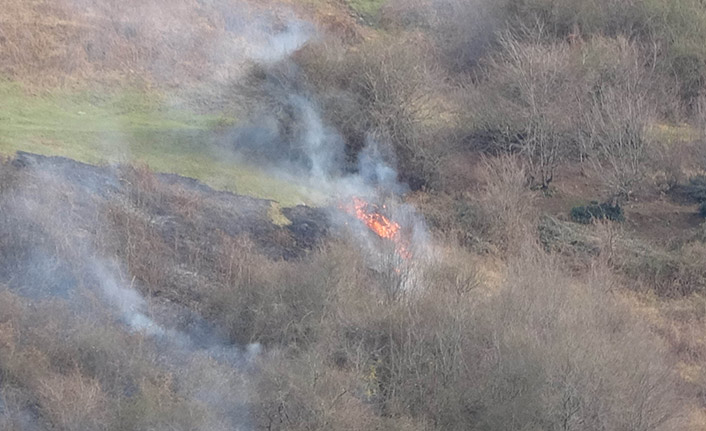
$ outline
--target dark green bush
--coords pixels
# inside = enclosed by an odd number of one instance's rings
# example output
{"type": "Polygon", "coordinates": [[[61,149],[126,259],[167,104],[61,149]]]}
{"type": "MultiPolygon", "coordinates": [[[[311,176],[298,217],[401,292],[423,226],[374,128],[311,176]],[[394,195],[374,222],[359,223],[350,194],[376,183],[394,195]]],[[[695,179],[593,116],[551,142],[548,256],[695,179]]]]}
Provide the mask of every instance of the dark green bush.
{"type": "Polygon", "coordinates": [[[684,190],[687,197],[699,203],[706,202],[706,176],[701,175],[694,177],[689,179],[689,184],[686,185],[684,190]]]}
{"type": "Polygon", "coordinates": [[[706,202],[702,202],[699,207],[699,215],[704,218],[706,218],[706,202]]]}
{"type": "Polygon", "coordinates": [[[590,223],[594,220],[600,220],[604,219],[621,222],[624,221],[623,209],[617,204],[612,204],[605,202],[600,204],[594,200],[589,205],[583,206],[579,206],[572,208],[570,215],[572,220],[576,222],[586,224],[590,223]]]}

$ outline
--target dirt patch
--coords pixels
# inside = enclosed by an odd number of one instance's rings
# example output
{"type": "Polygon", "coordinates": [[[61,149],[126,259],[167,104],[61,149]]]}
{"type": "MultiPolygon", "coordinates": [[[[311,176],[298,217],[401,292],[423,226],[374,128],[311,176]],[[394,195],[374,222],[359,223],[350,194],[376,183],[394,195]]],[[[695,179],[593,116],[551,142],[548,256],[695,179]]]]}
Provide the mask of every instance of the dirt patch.
{"type": "MultiPolygon", "coordinates": [[[[662,193],[654,187],[648,187],[622,205],[625,217],[624,227],[637,235],[639,239],[646,240],[656,244],[666,245],[690,238],[703,221],[697,214],[697,205],[687,200],[677,187],[672,193],[662,193]]],[[[587,172],[577,163],[559,168],[550,192],[542,195],[539,202],[542,211],[561,220],[568,220],[571,209],[576,206],[585,205],[592,201],[603,202],[606,198],[600,182],[596,177],[587,172]]]]}

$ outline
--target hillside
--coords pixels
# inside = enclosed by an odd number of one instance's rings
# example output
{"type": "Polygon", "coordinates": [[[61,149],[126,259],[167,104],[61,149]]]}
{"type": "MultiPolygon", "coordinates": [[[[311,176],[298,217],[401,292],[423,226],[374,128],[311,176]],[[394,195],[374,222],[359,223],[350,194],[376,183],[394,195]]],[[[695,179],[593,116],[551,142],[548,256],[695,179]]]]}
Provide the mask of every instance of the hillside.
{"type": "Polygon", "coordinates": [[[232,76],[241,73],[245,62],[259,55],[258,50],[268,49],[268,33],[283,25],[297,12],[305,19],[314,19],[335,30],[354,34],[357,28],[345,5],[337,2],[289,2],[276,0],[261,2],[222,0],[203,1],[191,0],[141,2],[62,0],[57,1],[41,0],[26,1],[10,0],[3,5],[1,49],[3,53],[0,71],[4,76],[38,84],[74,86],[83,84],[88,80],[111,84],[136,83],[183,88],[184,84],[207,83],[222,83],[232,76]]]}
{"type": "Polygon", "coordinates": [[[700,430],[706,428],[706,268],[706,11],[699,0],[576,1],[512,0],[6,0],[0,12],[0,429],[11,431],[246,430],[700,430]]]}

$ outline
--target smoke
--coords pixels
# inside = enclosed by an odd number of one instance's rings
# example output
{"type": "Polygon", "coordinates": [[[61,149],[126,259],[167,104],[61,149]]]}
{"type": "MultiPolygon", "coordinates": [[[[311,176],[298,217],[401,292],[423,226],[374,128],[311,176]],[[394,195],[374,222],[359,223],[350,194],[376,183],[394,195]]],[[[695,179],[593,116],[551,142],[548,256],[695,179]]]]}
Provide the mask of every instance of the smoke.
{"type": "MultiPolygon", "coordinates": [[[[299,18],[284,5],[273,10],[272,5],[242,0],[153,0],[143,1],[87,0],[58,0],[52,13],[62,16],[68,24],[77,21],[82,32],[74,32],[70,29],[64,37],[68,43],[75,44],[63,54],[55,53],[61,62],[68,65],[67,70],[116,72],[133,77],[143,77],[145,72],[156,82],[180,85],[184,83],[213,85],[222,84],[239,77],[250,62],[272,63],[286,58],[308,41],[315,33],[313,25],[299,18]]],[[[44,71],[51,74],[59,71],[44,71]]]]}
{"type": "MultiPolygon", "coordinates": [[[[410,188],[398,180],[399,175],[395,167],[395,155],[371,135],[367,138],[365,147],[358,153],[353,169],[346,165],[345,145],[339,132],[326,124],[315,100],[299,84],[279,81],[277,86],[266,88],[273,99],[282,101],[291,113],[283,118],[266,117],[260,120],[261,127],[249,130],[250,147],[260,145],[261,156],[274,155],[268,161],[279,166],[281,170],[287,171],[310,192],[310,199],[328,206],[331,212],[330,218],[340,231],[349,232],[367,256],[370,266],[379,271],[401,272],[401,268],[406,268],[405,290],[414,290],[420,279],[423,263],[436,257],[428,230],[423,218],[412,205],[405,203],[405,195],[410,188]],[[352,218],[351,212],[341,210],[352,203],[354,199],[362,199],[370,204],[370,210],[378,212],[400,226],[400,231],[393,239],[399,243],[392,249],[389,240],[383,240],[362,223],[352,218]],[[266,142],[257,141],[257,137],[267,137],[266,142]],[[282,130],[290,134],[283,136],[282,130]]],[[[291,80],[297,78],[298,74],[291,74],[286,77],[291,80]]]]}
{"type": "Polygon", "coordinates": [[[272,20],[259,19],[254,29],[246,27],[246,38],[250,43],[248,53],[248,57],[254,61],[266,63],[274,63],[288,57],[307,43],[315,34],[313,26],[290,15],[279,29],[274,27],[272,20]]]}
{"type": "MultiPolygon", "coordinates": [[[[146,301],[134,288],[125,286],[118,282],[114,274],[116,269],[111,270],[106,262],[99,259],[93,259],[89,267],[97,281],[104,299],[110,304],[117,309],[119,314],[124,321],[132,330],[145,333],[149,335],[164,335],[166,331],[143,313],[146,306],[146,301]]],[[[115,264],[111,265],[115,268],[115,264]]]]}
{"type": "MultiPolygon", "coordinates": [[[[432,258],[434,254],[427,227],[423,219],[413,206],[405,203],[405,196],[410,187],[398,180],[395,155],[390,146],[370,135],[354,160],[350,160],[342,134],[324,120],[319,103],[307,87],[306,79],[291,59],[284,60],[257,70],[259,78],[245,84],[244,91],[254,93],[251,97],[254,106],[265,107],[254,112],[250,123],[235,129],[232,135],[232,144],[236,151],[253,162],[259,162],[281,177],[298,182],[309,194],[309,201],[331,208],[330,218],[341,232],[349,232],[354,229],[353,236],[368,257],[371,265],[379,267],[390,252],[388,245],[363,225],[351,219],[351,212],[341,211],[341,207],[349,206],[355,197],[371,203],[371,209],[380,212],[401,226],[400,240],[410,244],[404,248],[411,254],[415,263],[432,258]]],[[[394,270],[400,267],[400,263],[390,263],[394,270]]]]}
{"type": "Polygon", "coordinates": [[[48,426],[41,426],[40,421],[36,412],[33,412],[28,409],[21,409],[16,407],[12,401],[4,401],[2,391],[0,391],[0,428],[11,430],[34,431],[47,430],[48,426]]]}
{"type": "MultiPolygon", "coordinates": [[[[101,182],[82,171],[67,179],[64,167],[47,163],[37,167],[29,157],[21,169],[23,181],[13,187],[12,192],[0,195],[4,215],[18,224],[4,220],[3,228],[17,229],[16,234],[38,239],[33,251],[15,250],[20,257],[10,268],[0,268],[0,283],[6,280],[21,287],[16,292],[29,299],[39,301],[61,299],[84,318],[103,325],[111,322],[131,334],[151,340],[160,365],[179,378],[180,395],[199,405],[208,407],[209,416],[199,427],[199,431],[251,429],[248,411],[248,374],[262,347],[256,343],[242,347],[233,345],[220,338],[215,329],[195,314],[190,319],[195,322],[187,331],[170,326],[152,316],[149,302],[140,292],[134,281],[127,281],[118,260],[95,249],[93,243],[103,221],[97,217],[99,203],[122,198],[112,192],[117,180],[101,182]],[[51,280],[55,274],[71,273],[59,284],[31,284],[36,280],[51,280]],[[13,281],[14,273],[34,273],[33,278],[13,281]],[[101,300],[98,306],[94,298],[101,300]]],[[[182,311],[162,303],[162,314],[177,315],[182,311]]],[[[3,414],[4,404],[0,404],[0,425],[3,414]]],[[[0,237],[9,233],[0,230],[0,237]]]]}
{"type": "Polygon", "coordinates": [[[301,149],[306,156],[310,173],[313,179],[324,180],[330,177],[340,170],[340,164],[343,158],[343,148],[341,139],[337,132],[325,126],[319,113],[315,106],[310,100],[298,95],[292,95],[292,104],[300,113],[299,117],[304,131],[301,140],[301,149]]]}
{"type": "Polygon", "coordinates": [[[407,187],[397,181],[398,174],[394,168],[384,161],[386,159],[381,150],[378,141],[368,138],[367,144],[363,149],[358,156],[358,175],[362,183],[371,185],[388,190],[393,193],[400,195],[407,191],[407,187]]]}
{"type": "MultiPolygon", "coordinates": [[[[26,166],[25,171],[31,181],[17,188],[11,201],[3,200],[3,211],[14,213],[17,219],[29,222],[21,227],[36,229],[48,238],[5,270],[13,273],[45,272],[41,278],[50,281],[57,274],[65,274],[45,293],[62,297],[97,322],[117,322],[128,334],[144,337],[154,345],[159,364],[179,375],[179,395],[208,406],[214,417],[199,425],[202,430],[234,430],[251,428],[247,406],[248,372],[263,348],[257,343],[241,347],[230,345],[219,338],[208,324],[201,324],[192,331],[178,330],[150,313],[150,301],[140,293],[140,287],[124,276],[124,270],[114,256],[97,250],[91,245],[92,237],[99,230],[95,198],[118,199],[110,193],[121,186],[117,178],[106,182],[100,177],[26,166]],[[101,307],[92,305],[92,295],[101,300],[101,307]],[[81,187],[84,192],[75,192],[74,187],[81,187]]],[[[339,227],[353,226],[373,266],[382,260],[378,256],[391,256],[389,246],[337,209],[338,204],[359,196],[385,210],[402,228],[415,258],[420,258],[428,248],[429,240],[423,220],[403,198],[407,188],[397,181],[393,155],[385,153],[383,145],[371,138],[359,154],[353,170],[348,168],[342,135],[325,123],[315,99],[297,81],[297,75],[293,73],[291,82],[280,85],[274,97],[283,101],[288,112],[284,123],[276,116],[265,116],[256,124],[235,132],[242,139],[255,141],[250,145],[265,144],[273,152],[282,154],[283,165],[319,196],[324,193],[331,204],[333,220],[339,220],[339,227]],[[294,130],[291,134],[283,133],[283,129],[294,130]]],[[[255,63],[268,68],[284,61],[316,35],[313,26],[286,12],[273,16],[245,6],[239,10],[222,10],[227,34],[200,48],[213,65],[224,65],[202,72],[213,80],[228,80],[239,76],[244,66],[255,63]]],[[[171,30],[172,22],[185,19],[178,8],[164,10],[142,6],[126,11],[135,30],[116,19],[116,25],[124,38],[130,38],[133,31],[149,32],[151,27],[170,35],[162,53],[159,49],[151,66],[157,76],[169,79],[175,75],[176,62],[167,54],[199,44],[203,37],[193,32],[171,30]]],[[[30,283],[20,283],[26,289],[21,293],[28,297],[41,298],[40,292],[30,283]]],[[[124,154],[128,149],[119,142],[110,142],[110,151],[124,154]]]]}
{"type": "Polygon", "coordinates": [[[112,309],[116,311],[130,330],[155,338],[162,347],[162,354],[168,366],[176,371],[188,385],[187,392],[192,400],[208,406],[210,411],[215,412],[218,416],[207,423],[200,424],[199,429],[205,431],[250,429],[250,422],[247,407],[247,373],[251,364],[262,351],[259,343],[248,344],[244,349],[228,344],[215,335],[215,329],[203,321],[189,332],[163,327],[146,314],[147,301],[134,287],[120,283],[120,271],[116,263],[95,258],[90,261],[89,269],[97,279],[103,298],[112,309]],[[209,364],[204,370],[204,363],[209,364]]]}

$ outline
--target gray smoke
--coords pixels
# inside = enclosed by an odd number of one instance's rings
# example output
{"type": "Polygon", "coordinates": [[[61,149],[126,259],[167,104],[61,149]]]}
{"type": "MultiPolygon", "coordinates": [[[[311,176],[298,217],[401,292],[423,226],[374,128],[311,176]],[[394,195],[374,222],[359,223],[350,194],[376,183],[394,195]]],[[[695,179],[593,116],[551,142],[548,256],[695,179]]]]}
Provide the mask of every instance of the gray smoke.
{"type": "Polygon", "coordinates": [[[332,211],[331,218],[342,230],[353,232],[352,236],[366,252],[370,266],[377,270],[402,274],[400,288],[408,292],[418,288],[425,262],[436,258],[433,245],[424,219],[413,206],[404,202],[404,196],[409,190],[407,185],[399,182],[397,171],[394,167],[394,155],[385,152],[379,142],[372,137],[368,137],[366,145],[357,156],[356,170],[348,173],[342,165],[344,157],[340,134],[326,126],[316,105],[305,98],[298,97],[298,107],[304,113],[305,139],[301,147],[310,163],[305,181],[308,190],[313,190],[312,200],[320,199],[321,193],[325,196],[332,211]],[[392,245],[388,240],[381,240],[363,224],[352,218],[349,210],[345,210],[355,199],[362,199],[370,204],[367,209],[382,214],[401,227],[399,234],[392,245]]]}
{"type": "Polygon", "coordinates": [[[319,113],[314,104],[309,100],[299,95],[292,95],[292,104],[300,113],[300,119],[303,132],[301,138],[301,149],[307,158],[310,174],[313,179],[324,181],[332,177],[340,168],[343,157],[343,148],[341,138],[335,130],[325,126],[319,113]]]}
{"type": "Polygon", "coordinates": [[[163,349],[162,353],[169,366],[174,368],[188,384],[187,394],[195,401],[208,406],[211,411],[217,412],[216,421],[201,425],[201,431],[216,431],[243,430],[251,428],[247,406],[247,369],[260,353],[261,347],[259,343],[248,344],[243,350],[237,346],[227,344],[211,333],[211,329],[205,322],[196,329],[193,334],[162,326],[146,315],[147,300],[132,286],[120,283],[119,269],[115,263],[109,264],[99,259],[92,259],[91,268],[98,280],[102,295],[109,305],[119,313],[120,317],[131,331],[138,332],[157,339],[163,349]],[[202,369],[204,363],[210,364],[207,370],[202,369]]]}
{"type": "Polygon", "coordinates": [[[98,280],[102,295],[107,302],[117,309],[120,316],[131,329],[138,332],[143,332],[149,335],[165,335],[164,329],[157,324],[144,313],[146,306],[146,301],[136,290],[131,287],[125,286],[118,282],[115,276],[116,264],[109,265],[105,262],[97,258],[92,260],[91,269],[94,273],[95,278],[98,280]],[[113,269],[109,269],[111,265],[113,269]]]}
{"type": "Polygon", "coordinates": [[[274,28],[271,21],[261,20],[254,29],[246,32],[246,39],[250,41],[250,46],[248,52],[248,57],[253,60],[266,63],[273,63],[279,61],[288,57],[307,43],[315,34],[313,26],[293,16],[289,16],[283,27],[279,29],[274,28]]]}
{"type": "MultiPolygon", "coordinates": [[[[44,244],[56,244],[57,253],[50,260],[46,255],[48,251],[37,250],[26,254],[26,260],[15,263],[8,274],[0,272],[3,280],[8,276],[12,282],[13,273],[35,273],[35,278],[16,281],[23,285],[17,292],[27,298],[48,299],[54,294],[66,301],[86,319],[94,319],[102,324],[113,322],[123,326],[126,331],[153,340],[162,365],[180,377],[182,385],[181,395],[209,408],[212,416],[199,430],[214,431],[244,430],[251,428],[247,407],[248,371],[262,348],[257,343],[242,347],[229,344],[216,335],[216,330],[202,320],[188,331],[180,330],[157,321],[151,314],[149,301],[140,292],[134,282],[126,279],[117,258],[100,254],[92,245],[92,233],[100,230],[93,224],[103,222],[96,217],[100,200],[120,199],[84,173],[67,181],[65,170],[47,166],[24,166],[23,171],[26,184],[16,184],[11,195],[0,195],[3,211],[38,227],[39,231],[31,234],[41,238],[44,244]],[[62,271],[75,274],[57,284],[49,282],[62,271]],[[48,286],[31,284],[37,280],[47,280],[48,286]],[[93,298],[98,298],[103,304],[96,307],[93,298]],[[38,271],[47,273],[37,276],[38,271]],[[36,262],[48,262],[41,265],[36,262]]],[[[34,427],[37,422],[25,413],[19,412],[12,416],[13,423],[24,422],[34,427]]],[[[177,315],[182,310],[170,311],[168,303],[163,314],[177,315]]],[[[0,426],[6,404],[0,399],[0,426]]]]}
{"type": "Polygon", "coordinates": [[[347,160],[342,134],[326,122],[314,97],[307,91],[294,64],[281,64],[265,72],[271,75],[259,81],[261,86],[257,99],[263,102],[267,109],[257,113],[252,123],[233,132],[234,147],[242,154],[269,167],[277,167],[281,176],[301,184],[310,194],[310,201],[332,208],[331,219],[343,230],[357,229],[354,236],[370,258],[371,264],[377,265],[386,260],[381,258],[390,254],[388,245],[365,227],[351,219],[350,211],[341,211],[353,202],[354,197],[370,202],[370,209],[379,211],[401,226],[400,237],[409,244],[406,248],[415,263],[433,257],[429,234],[423,219],[413,206],[404,203],[404,197],[410,188],[399,181],[394,155],[389,146],[371,136],[367,138],[365,147],[359,152],[354,163],[347,160]]]}
{"type": "MultiPolygon", "coordinates": [[[[46,280],[52,279],[57,267],[73,269],[91,282],[84,287],[102,301],[109,314],[100,316],[101,307],[91,310],[96,319],[122,322],[126,331],[145,336],[159,346],[160,361],[175,370],[182,379],[184,396],[209,406],[219,416],[211,422],[201,425],[204,431],[251,429],[247,407],[248,371],[251,363],[260,353],[261,345],[236,346],[228,345],[212,334],[208,325],[202,325],[199,332],[190,333],[178,330],[160,321],[149,313],[150,302],[133,282],[125,278],[123,269],[114,257],[102,255],[90,245],[90,236],[101,220],[89,219],[78,213],[94,203],[77,200],[69,193],[64,197],[48,196],[64,179],[64,173],[32,172],[37,181],[27,187],[35,188],[11,202],[3,202],[3,211],[14,211],[43,228],[54,243],[59,244],[66,256],[50,255],[42,258],[47,268],[46,280]]],[[[285,88],[282,97],[291,113],[289,126],[296,130],[293,141],[281,133],[279,119],[267,118],[242,134],[246,137],[269,141],[274,151],[286,154],[287,167],[315,192],[316,201],[322,193],[326,196],[341,227],[354,226],[368,255],[374,257],[382,255],[395,257],[389,246],[364,228],[351,222],[350,216],[337,209],[340,203],[349,203],[353,197],[361,197],[385,210],[390,217],[401,225],[416,259],[428,249],[428,235],[422,219],[411,206],[402,202],[406,187],[398,182],[393,157],[382,150],[382,145],[372,139],[359,155],[355,173],[345,166],[344,146],[340,134],[324,121],[316,100],[295,84],[285,88]]],[[[268,66],[282,62],[316,36],[314,26],[285,11],[275,16],[244,6],[239,10],[223,10],[228,36],[204,48],[215,62],[225,67],[203,72],[212,79],[227,81],[240,76],[241,69],[253,63],[268,66]]],[[[53,294],[61,293],[78,308],[90,306],[90,298],[83,298],[72,277],[63,277],[62,290],[50,289],[53,294]]],[[[170,25],[169,11],[147,9],[143,12],[144,25],[160,28],[170,25]]],[[[25,273],[37,270],[33,258],[48,251],[32,251],[20,266],[25,273]]],[[[158,58],[153,68],[164,76],[171,75],[169,59],[158,58]]],[[[82,179],[79,184],[86,189],[86,195],[103,193],[105,189],[82,179]]],[[[177,44],[187,46],[197,39],[187,32],[173,36],[177,44]]],[[[111,151],[124,155],[128,147],[111,144],[111,151]]],[[[33,297],[32,286],[24,294],[33,297]]],[[[76,0],[83,8],[88,2],[76,0]]],[[[370,265],[382,260],[373,258],[370,265]]]]}

